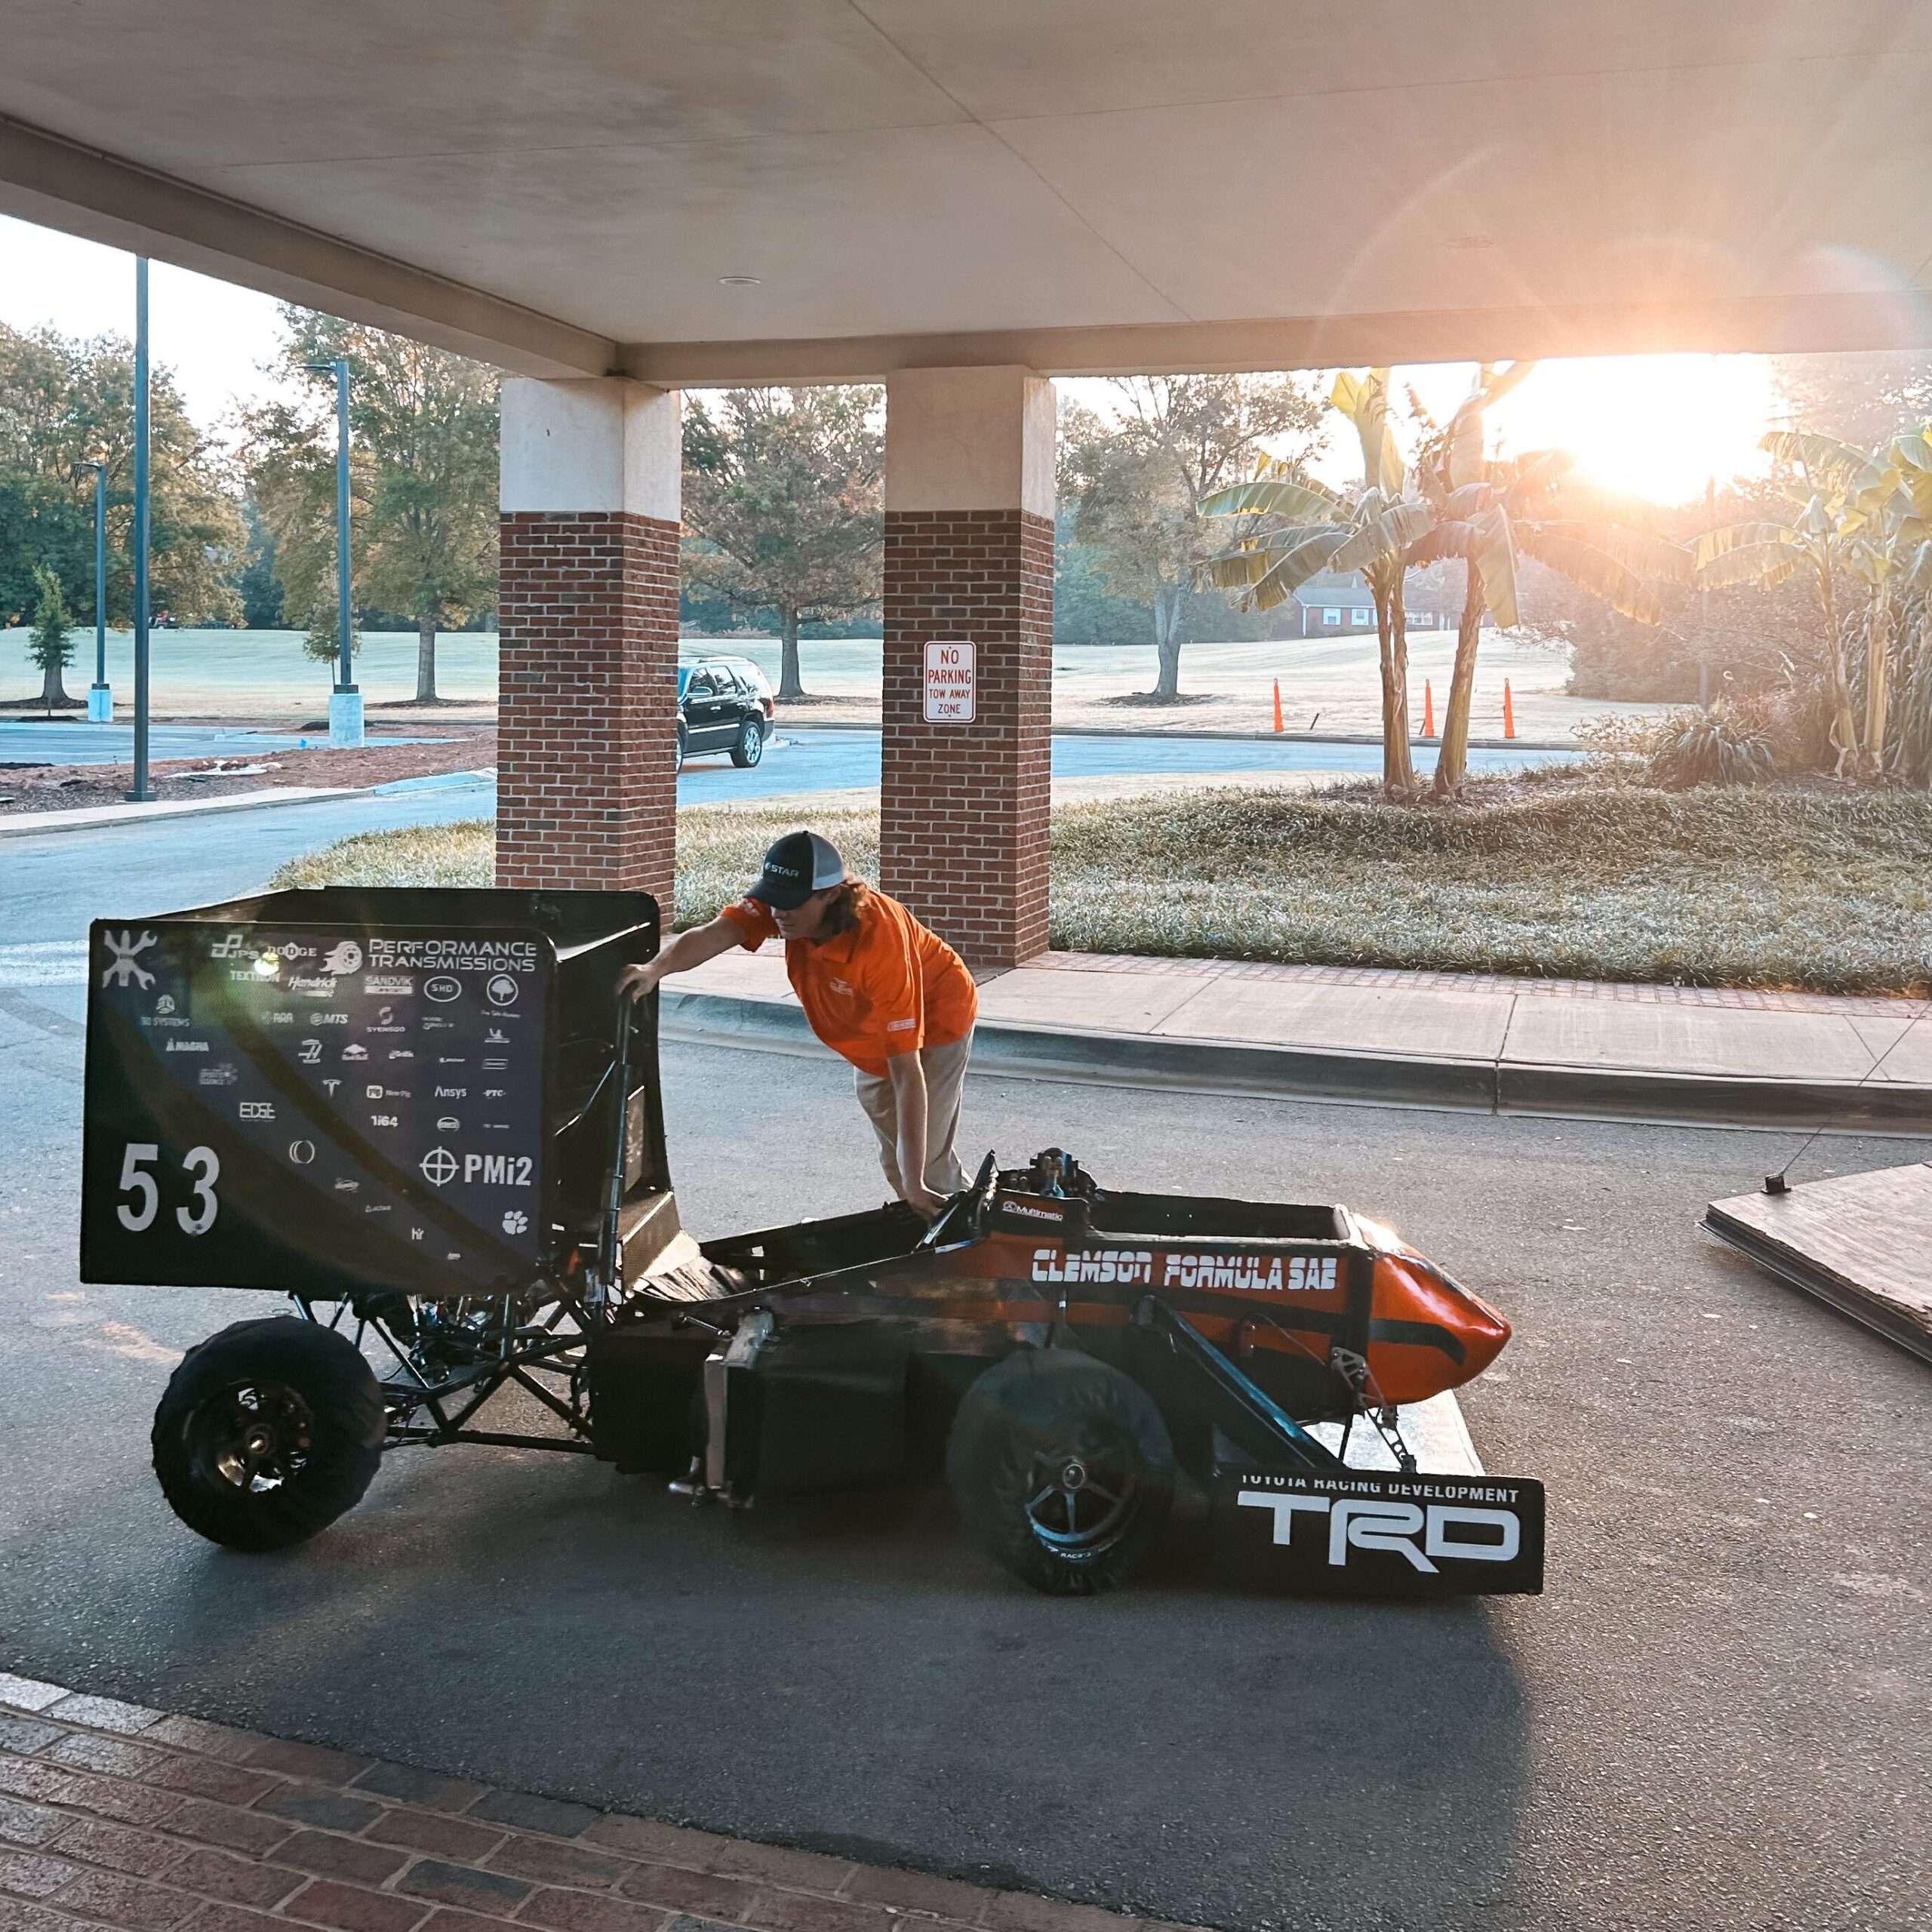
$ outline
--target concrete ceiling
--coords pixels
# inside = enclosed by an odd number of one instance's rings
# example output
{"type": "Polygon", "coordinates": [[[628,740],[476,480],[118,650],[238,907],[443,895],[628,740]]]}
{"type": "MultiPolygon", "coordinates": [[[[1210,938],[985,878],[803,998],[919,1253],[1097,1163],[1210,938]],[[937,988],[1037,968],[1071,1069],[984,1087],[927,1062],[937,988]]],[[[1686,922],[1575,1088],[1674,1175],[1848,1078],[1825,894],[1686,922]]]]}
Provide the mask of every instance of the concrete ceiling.
{"type": "Polygon", "coordinates": [[[8,0],[0,71],[0,208],[543,374],[627,370],[668,383],[872,377],[921,362],[1020,361],[1057,374],[1647,349],[1888,346],[1918,340],[1932,242],[1924,103],[1932,93],[1932,7],[1902,0],[8,0]]]}

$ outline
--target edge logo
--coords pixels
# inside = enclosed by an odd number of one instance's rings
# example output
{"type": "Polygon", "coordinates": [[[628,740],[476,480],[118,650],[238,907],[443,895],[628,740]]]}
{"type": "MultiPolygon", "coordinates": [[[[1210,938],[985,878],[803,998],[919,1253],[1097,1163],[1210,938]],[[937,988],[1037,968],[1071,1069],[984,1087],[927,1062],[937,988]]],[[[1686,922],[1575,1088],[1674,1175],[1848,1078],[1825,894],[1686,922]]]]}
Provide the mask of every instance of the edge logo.
{"type": "Polygon", "coordinates": [[[1515,1510],[1460,1504],[1421,1504],[1385,1500],[1337,1499],[1243,1488],[1235,1500],[1239,1506],[1267,1509],[1273,1512],[1272,1543],[1281,1546],[1291,1544],[1296,1517],[1302,1512],[1328,1518],[1327,1563],[1333,1567],[1346,1567],[1352,1549],[1395,1554],[1423,1574],[1439,1574],[1437,1559],[1507,1564],[1515,1560],[1521,1548],[1521,1521],[1515,1510]],[[1495,1540],[1457,1534],[1457,1531],[1494,1531],[1495,1540]]]}

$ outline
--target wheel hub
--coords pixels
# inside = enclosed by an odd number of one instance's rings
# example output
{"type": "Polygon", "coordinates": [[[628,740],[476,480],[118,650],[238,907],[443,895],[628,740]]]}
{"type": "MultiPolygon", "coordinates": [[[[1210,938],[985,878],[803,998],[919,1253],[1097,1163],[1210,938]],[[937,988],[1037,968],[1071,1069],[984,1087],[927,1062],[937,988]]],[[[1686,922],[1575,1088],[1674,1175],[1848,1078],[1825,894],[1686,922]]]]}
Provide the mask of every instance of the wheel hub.
{"type": "Polygon", "coordinates": [[[1035,1536],[1046,1546],[1069,1554],[1088,1554],[1108,1545],[1125,1528],[1139,1503],[1139,1483],[1130,1458],[1063,1453],[1036,1457],[1034,1479],[1025,1509],[1035,1536]]]}
{"type": "Polygon", "coordinates": [[[307,1404],[297,1391],[282,1384],[243,1384],[228,1390],[208,1417],[209,1460],[220,1478],[238,1489],[258,1493],[277,1487],[297,1474],[306,1462],[312,1418],[307,1404]]]}

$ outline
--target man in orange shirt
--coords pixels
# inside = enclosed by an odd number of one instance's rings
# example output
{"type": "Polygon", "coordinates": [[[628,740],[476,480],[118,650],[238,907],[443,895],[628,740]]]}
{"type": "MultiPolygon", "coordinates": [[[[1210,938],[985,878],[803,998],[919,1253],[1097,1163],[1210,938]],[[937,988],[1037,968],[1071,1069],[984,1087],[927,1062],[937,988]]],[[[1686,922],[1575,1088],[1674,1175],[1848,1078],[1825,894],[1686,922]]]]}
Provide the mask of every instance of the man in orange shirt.
{"type": "Polygon", "coordinates": [[[642,998],[669,974],[688,971],[738,946],[753,951],[774,935],[784,940],[788,976],[814,1033],[856,1067],[857,1096],[878,1137],[882,1168],[894,1191],[930,1220],[968,1179],[955,1152],[961,1091],[977,1012],[972,977],[954,951],[895,900],[849,875],[838,853],[824,838],[801,830],[769,848],[758,881],[715,920],[678,935],[648,964],[627,968],[617,989],[642,998]]]}

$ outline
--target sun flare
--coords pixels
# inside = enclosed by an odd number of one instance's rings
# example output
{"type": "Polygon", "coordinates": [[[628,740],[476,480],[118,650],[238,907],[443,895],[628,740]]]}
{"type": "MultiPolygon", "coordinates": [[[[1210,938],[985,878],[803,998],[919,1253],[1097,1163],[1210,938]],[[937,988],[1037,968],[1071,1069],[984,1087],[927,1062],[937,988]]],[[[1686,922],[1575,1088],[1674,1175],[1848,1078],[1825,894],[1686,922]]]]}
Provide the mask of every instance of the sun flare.
{"type": "Polygon", "coordinates": [[[1711,480],[1721,488],[1734,477],[1762,473],[1765,462],[1758,442],[1774,420],[1776,401],[1770,363],[1764,357],[1743,355],[1674,354],[1567,359],[1543,362],[1518,390],[1497,405],[1490,417],[1492,445],[1506,455],[1552,447],[1570,450],[1584,472],[1603,485],[1668,506],[1700,497],[1711,480]]]}

